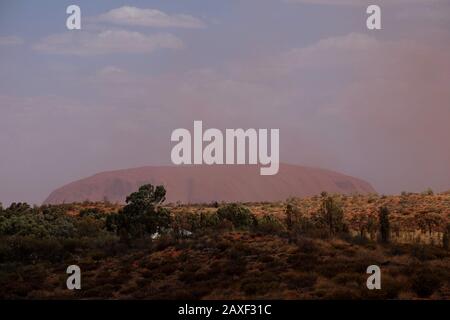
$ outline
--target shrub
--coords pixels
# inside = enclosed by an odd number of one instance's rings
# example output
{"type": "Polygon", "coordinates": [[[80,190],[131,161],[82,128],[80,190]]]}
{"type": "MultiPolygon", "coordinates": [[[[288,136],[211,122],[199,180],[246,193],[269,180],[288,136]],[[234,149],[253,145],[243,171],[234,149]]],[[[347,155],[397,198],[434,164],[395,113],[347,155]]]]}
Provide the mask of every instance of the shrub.
{"type": "Polygon", "coordinates": [[[279,220],[274,216],[269,214],[266,214],[261,218],[257,220],[257,229],[262,232],[270,234],[268,233],[274,234],[279,232],[283,230],[283,226],[279,220]]]}
{"type": "Polygon", "coordinates": [[[191,232],[199,228],[200,222],[199,224],[199,219],[198,215],[188,212],[182,212],[173,216],[171,220],[171,227],[173,231],[174,238],[182,238],[187,235],[187,231],[191,232]]]}
{"type": "Polygon", "coordinates": [[[346,232],[349,230],[343,220],[344,215],[343,210],[340,204],[332,197],[328,196],[324,193],[322,196],[322,201],[321,206],[318,213],[318,223],[322,225],[327,228],[330,235],[334,235],[338,233],[346,232]]]}
{"type": "Polygon", "coordinates": [[[292,203],[288,203],[286,206],[285,211],[285,215],[286,215],[285,219],[285,223],[288,230],[291,231],[295,225],[299,222],[299,211],[297,207],[293,204],[292,203]]]}
{"type": "Polygon", "coordinates": [[[14,236],[7,239],[7,245],[10,249],[8,253],[7,259],[13,261],[34,262],[40,260],[48,260],[54,262],[63,261],[61,260],[69,254],[64,248],[61,242],[56,239],[51,238],[43,239],[37,239],[33,237],[28,237],[14,236]]]}
{"type": "Polygon", "coordinates": [[[420,260],[423,261],[438,259],[444,259],[447,255],[446,251],[441,249],[441,248],[434,246],[427,245],[421,244],[415,244],[411,246],[410,254],[420,260]]]}
{"type": "Polygon", "coordinates": [[[199,217],[199,228],[203,230],[205,229],[217,227],[216,226],[219,224],[220,220],[217,214],[215,213],[208,213],[200,212],[199,217]]]}
{"type": "Polygon", "coordinates": [[[20,214],[31,211],[31,209],[30,205],[24,202],[25,203],[20,203],[13,203],[6,209],[6,213],[9,214],[20,214]]]}
{"type": "Polygon", "coordinates": [[[86,218],[81,218],[76,221],[74,225],[77,231],[78,236],[83,237],[87,237],[95,235],[98,236],[103,227],[104,227],[104,223],[100,220],[96,219],[91,216],[87,216],[86,218]]]}
{"type": "Polygon", "coordinates": [[[248,208],[240,204],[232,203],[233,204],[228,204],[222,207],[217,210],[217,215],[220,221],[226,220],[230,221],[234,227],[239,228],[243,228],[253,226],[256,224],[256,218],[248,208]]]}
{"type": "Polygon", "coordinates": [[[438,213],[426,212],[418,212],[420,213],[415,214],[414,219],[418,225],[420,229],[424,232],[428,232],[431,235],[432,232],[440,226],[441,226],[444,221],[444,220],[441,215],[437,214],[438,213]]]}
{"type": "Polygon", "coordinates": [[[105,215],[105,213],[101,210],[98,208],[85,208],[87,209],[82,209],[79,214],[80,217],[91,217],[96,219],[100,219],[104,217],[105,215]]]}
{"type": "Polygon", "coordinates": [[[369,225],[371,222],[370,217],[368,214],[364,213],[357,213],[351,217],[350,222],[353,228],[354,228],[358,231],[360,239],[366,239],[366,232],[369,232],[369,227],[372,227],[369,225]]]}
{"type": "Polygon", "coordinates": [[[71,237],[75,235],[76,230],[73,223],[74,218],[66,215],[58,207],[45,207],[38,209],[31,209],[28,205],[20,204],[12,204],[0,217],[0,235],[8,235],[27,236],[39,238],[62,237],[71,237]]]}
{"type": "Polygon", "coordinates": [[[185,231],[196,232],[202,232],[208,229],[217,227],[220,221],[216,213],[206,213],[202,211],[198,213],[182,212],[175,214],[171,220],[171,227],[176,237],[181,237],[186,236],[185,231]]]}

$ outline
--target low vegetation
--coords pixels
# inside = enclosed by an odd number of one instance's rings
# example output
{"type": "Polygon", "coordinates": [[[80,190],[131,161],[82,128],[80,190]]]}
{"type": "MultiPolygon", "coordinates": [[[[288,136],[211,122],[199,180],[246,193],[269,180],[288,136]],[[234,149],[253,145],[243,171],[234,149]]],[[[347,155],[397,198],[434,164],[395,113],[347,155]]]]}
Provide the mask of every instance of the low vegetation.
{"type": "Polygon", "coordinates": [[[32,207],[25,203],[15,203],[6,208],[0,207],[0,299],[56,298],[217,299],[424,299],[450,299],[450,253],[449,249],[450,219],[450,195],[428,192],[396,196],[362,195],[331,195],[326,193],[306,199],[289,199],[285,202],[273,203],[222,204],[218,203],[190,205],[164,204],[166,192],[162,186],[145,185],[127,197],[125,206],[107,202],[36,206],[32,207]],[[72,264],[79,265],[82,271],[82,290],[66,290],[66,267],[72,264]],[[366,267],[376,264],[382,268],[382,290],[368,290],[366,286],[366,267]]]}

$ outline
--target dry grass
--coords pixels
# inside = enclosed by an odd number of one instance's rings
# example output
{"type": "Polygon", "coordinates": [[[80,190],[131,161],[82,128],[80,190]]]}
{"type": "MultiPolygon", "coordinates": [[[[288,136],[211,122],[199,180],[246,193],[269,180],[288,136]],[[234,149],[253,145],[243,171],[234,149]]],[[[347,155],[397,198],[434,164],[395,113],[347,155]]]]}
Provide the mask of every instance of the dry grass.
{"type": "MultiPolygon", "coordinates": [[[[164,237],[152,243],[148,241],[132,248],[116,244],[114,248],[80,251],[61,261],[38,261],[27,263],[2,262],[0,276],[0,298],[15,299],[41,298],[46,299],[66,298],[87,299],[97,298],[116,299],[424,299],[450,299],[450,252],[441,247],[443,226],[450,221],[450,194],[426,195],[413,194],[399,196],[358,195],[350,196],[336,196],[344,209],[345,219],[350,225],[353,236],[328,238],[307,237],[302,235],[286,236],[282,234],[228,229],[203,231],[185,239],[164,237]],[[380,245],[367,234],[367,240],[357,239],[357,226],[352,225],[353,217],[360,215],[376,215],[380,206],[387,206],[391,212],[393,230],[392,243],[380,245]],[[72,291],[65,289],[65,267],[70,264],[80,265],[82,272],[82,291],[72,291]],[[366,268],[373,263],[382,267],[382,290],[369,291],[366,287],[366,268]],[[422,218],[427,215],[438,216],[442,223],[430,227],[423,224],[422,218]]],[[[271,214],[283,220],[286,202],[272,203],[252,203],[247,205],[256,216],[271,214]]],[[[321,200],[319,196],[305,199],[290,199],[304,215],[310,216],[317,212],[321,200]]],[[[213,213],[217,210],[216,205],[169,205],[173,214],[206,212],[213,213]]],[[[106,211],[118,211],[120,205],[84,203],[68,206],[66,213],[75,216],[83,209],[96,207],[106,211]]]]}

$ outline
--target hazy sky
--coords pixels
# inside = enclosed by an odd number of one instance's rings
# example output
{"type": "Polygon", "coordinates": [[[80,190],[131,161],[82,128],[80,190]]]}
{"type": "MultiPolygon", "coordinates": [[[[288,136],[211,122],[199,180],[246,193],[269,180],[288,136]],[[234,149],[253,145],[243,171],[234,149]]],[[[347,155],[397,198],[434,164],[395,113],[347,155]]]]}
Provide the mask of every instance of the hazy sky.
{"type": "Polygon", "coordinates": [[[429,187],[438,191],[450,189],[450,2],[446,0],[373,0],[368,3],[382,5],[382,31],[366,30],[366,1],[348,0],[259,0],[63,1],[2,0],[0,4],[0,201],[7,204],[13,201],[41,202],[54,188],[101,171],[156,164],[170,164],[170,132],[179,127],[192,128],[193,120],[202,120],[205,127],[230,128],[280,128],[280,161],[331,169],[365,179],[381,193],[397,193],[403,191],[421,191],[429,187]],[[71,4],[80,5],[82,13],[82,31],[66,31],[66,7],[71,4]]]}

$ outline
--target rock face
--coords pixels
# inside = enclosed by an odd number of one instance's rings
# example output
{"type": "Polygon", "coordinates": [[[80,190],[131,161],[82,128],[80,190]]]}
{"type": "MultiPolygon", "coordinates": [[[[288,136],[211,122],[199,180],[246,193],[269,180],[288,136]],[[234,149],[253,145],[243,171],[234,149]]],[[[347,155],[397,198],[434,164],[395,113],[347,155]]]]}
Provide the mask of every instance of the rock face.
{"type": "Polygon", "coordinates": [[[214,201],[237,202],[252,202],[284,200],[290,196],[300,197],[311,196],[322,192],[350,194],[355,193],[365,194],[375,192],[371,185],[363,180],[327,170],[285,164],[281,164],[278,174],[271,176],[260,176],[259,171],[259,166],[238,165],[165,166],[152,166],[105,172],[68,184],[52,192],[44,203],[49,204],[80,202],[87,200],[94,201],[100,201],[107,199],[112,202],[123,203],[127,195],[135,191],[143,184],[164,185],[167,191],[167,202],[172,203],[179,201],[183,203],[206,203],[214,201]]]}

